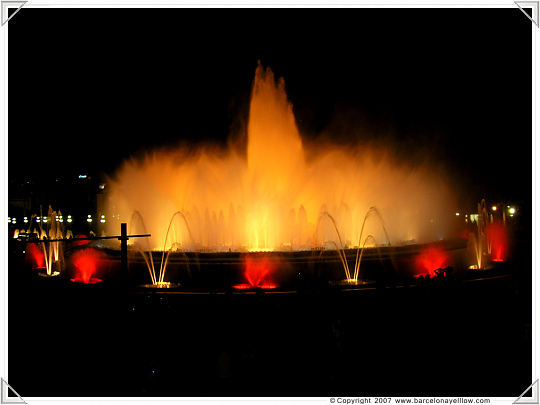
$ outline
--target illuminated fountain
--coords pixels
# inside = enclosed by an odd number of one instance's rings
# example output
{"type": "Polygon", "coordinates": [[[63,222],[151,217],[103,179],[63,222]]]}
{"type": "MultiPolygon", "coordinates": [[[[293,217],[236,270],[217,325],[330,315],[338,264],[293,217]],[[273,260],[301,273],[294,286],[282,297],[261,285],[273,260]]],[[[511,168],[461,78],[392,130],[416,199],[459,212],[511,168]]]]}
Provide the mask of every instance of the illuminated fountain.
{"type": "Polygon", "coordinates": [[[491,259],[494,262],[502,262],[506,260],[508,247],[506,227],[505,228],[504,223],[498,222],[490,222],[486,227],[486,238],[489,242],[491,259]]]}
{"type": "MultiPolygon", "coordinates": [[[[359,275],[360,267],[361,262],[365,247],[368,240],[375,242],[375,247],[379,247],[378,246],[375,239],[372,235],[368,235],[362,245],[361,244],[362,237],[365,225],[368,218],[374,215],[379,219],[381,225],[389,247],[390,245],[390,240],[385,226],[381,215],[379,211],[376,207],[371,207],[366,214],[363,221],[362,226],[360,233],[357,252],[354,275],[352,279],[346,279],[350,283],[357,283],[359,275]]],[[[379,248],[378,252],[380,257],[381,257],[379,248]]]]}
{"type": "Polygon", "coordinates": [[[43,251],[38,244],[34,243],[28,243],[26,249],[26,254],[27,260],[31,266],[35,269],[46,269],[45,262],[45,255],[43,251]]]}
{"type": "MultiPolygon", "coordinates": [[[[333,245],[337,251],[345,272],[345,283],[353,283],[356,281],[351,277],[345,250],[338,227],[335,220],[333,216],[328,213],[328,212],[324,210],[318,221],[318,225],[315,234],[315,240],[317,240],[319,231],[319,225],[324,218],[328,218],[330,220],[336,235],[339,242],[339,246],[333,239],[329,239],[325,242],[326,239],[323,237],[323,246],[326,246],[328,244],[333,245]]],[[[326,232],[325,234],[330,238],[331,233],[326,232]]]]}
{"type": "Polygon", "coordinates": [[[489,221],[485,200],[483,198],[478,205],[478,221],[477,225],[478,233],[478,237],[476,246],[477,256],[477,263],[478,269],[482,268],[484,264],[484,256],[490,253],[490,244],[486,237],[486,233],[485,231],[489,221]]]}
{"type": "Polygon", "coordinates": [[[99,265],[101,260],[105,259],[105,255],[101,250],[90,248],[85,248],[75,252],[70,259],[75,269],[75,277],[70,281],[87,284],[95,284],[102,281],[101,279],[92,277],[99,265]]]}
{"type": "Polygon", "coordinates": [[[380,248],[375,239],[372,235],[368,235],[365,239],[363,244],[360,246],[358,248],[354,274],[352,279],[345,280],[346,284],[358,284],[359,280],[360,266],[364,252],[366,247],[373,248],[377,249],[377,253],[382,266],[384,265],[383,262],[380,248]],[[370,246],[367,242],[371,242],[370,246]],[[359,256],[358,254],[359,251],[359,256]]]}
{"type": "MultiPolygon", "coordinates": [[[[254,252],[297,252],[313,249],[336,249],[341,258],[347,280],[358,280],[361,255],[366,245],[363,235],[371,235],[370,240],[397,245],[408,243],[424,243],[449,237],[453,197],[445,181],[427,166],[409,167],[394,160],[391,150],[382,150],[364,145],[342,147],[327,144],[321,145],[302,138],[297,127],[292,107],[287,98],[283,78],[276,82],[272,71],[259,65],[255,71],[247,129],[247,148],[232,146],[222,150],[208,145],[193,151],[187,148],[151,151],[145,157],[129,159],[109,180],[108,216],[108,234],[112,234],[137,211],[137,219],[130,222],[141,224],[144,217],[144,232],[153,235],[133,248],[142,254],[148,267],[153,286],[163,282],[168,257],[181,245],[181,253],[196,252],[228,254],[254,252]],[[347,249],[355,249],[356,263],[352,275],[345,254],[347,249]],[[161,268],[156,275],[151,251],[162,252],[161,268]],[[384,212],[385,223],[365,220],[371,216],[380,218],[380,212],[384,212]],[[171,238],[171,215],[180,224],[171,238]]],[[[133,224],[130,232],[138,233],[133,224]]]]}
{"type": "MultiPolygon", "coordinates": [[[[185,230],[192,240],[191,232],[186,219],[181,212],[177,211],[173,215],[169,223],[165,237],[162,258],[160,266],[159,277],[157,282],[154,277],[154,285],[159,286],[167,286],[165,287],[177,286],[177,284],[173,284],[170,282],[165,282],[164,278],[170,253],[173,251],[180,251],[185,257],[185,253],[184,253],[180,243],[178,242],[182,233],[180,229],[184,224],[185,230]],[[180,225],[177,225],[179,221],[180,225]]],[[[189,272],[189,260],[186,260],[187,268],[189,272]]]]}
{"type": "MultiPolygon", "coordinates": [[[[382,257],[379,245],[373,235],[368,235],[362,244],[362,238],[367,219],[371,217],[376,217],[379,221],[382,227],[388,246],[390,246],[390,241],[381,214],[377,208],[378,207],[371,207],[365,215],[363,220],[356,252],[356,260],[353,274],[351,274],[347,258],[347,253],[343,244],[338,227],[335,220],[328,212],[324,211],[319,219],[318,225],[321,223],[322,218],[328,218],[331,222],[335,231],[339,245],[331,240],[326,243],[332,245],[337,251],[345,273],[345,279],[339,282],[332,284],[351,285],[361,284],[359,278],[361,261],[366,248],[376,248],[382,266],[382,257]]],[[[317,228],[316,235],[317,237],[319,226],[317,228]]]]}
{"type": "Polygon", "coordinates": [[[422,249],[416,259],[416,264],[418,272],[415,277],[422,276],[426,276],[433,277],[437,276],[436,271],[439,269],[443,269],[447,267],[449,263],[450,258],[448,253],[440,246],[435,245],[429,246],[429,245],[422,249]]]}
{"type": "Polygon", "coordinates": [[[278,285],[271,281],[271,276],[277,268],[277,264],[274,260],[270,260],[266,254],[261,257],[247,256],[244,262],[244,276],[247,283],[235,284],[232,287],[236,289],[274,289],[278,287],[278,285]]]}
{"type": "Polygon", "coordinates": [[[47,217],[40,215],[39,226],[39,239],[43,241],[40,244],[44,254],[45,268],[47,272],[39,274],[43,276],[56,276],[60,274],[60,271],[53,271],[53,267],[59,270],[61,264],[60,262],[62,253],[61,251],[62,247],[61,242],[45,242],[46,239],[51,240],[63,239],[63,225],[60,221],[61,216],[61,212],[54,211],[50,205],[49,207],[47,217]],[[44,226],[41,224],[47,224],[44,226]]]}
{"type": "Polygon", "coordinates": [[[471,232],[469,236],[469,244],[468,249],[475,258],[475,263],[469,266],[470,269],[480,270],[486,268],[489,260],[497,262],[505,259],[507,243],[505,227],[489,218],[486,207],[486,203],[483,198],[478,205],[477,236],[471,232]]]}
{"type": "MultiPolygon", "coordinates": [[[[136,242],[131,245],[134,250],[140,253],[144,260],[150,275],[151,280],[151,284],[144,285],[145,287],[156,288],[170,288],[178,285],[164,280],[169,254],[173,251],[181,250],[178,240],[177,227],[173,227],[176,218],[182,218],[186,226],[187,232],[190,233],[186,220],[181,212],[175,212],[170,220],[165,237],[159,270],[156,275],[156,270],[153,255],[147,238],[141,238],[141,240],[136,242]]],[[[130,225],[131,233],[139,233],[146,234],[146,228],[143,219],[138,211],[134,211],[131,218],[130,225]]]]}

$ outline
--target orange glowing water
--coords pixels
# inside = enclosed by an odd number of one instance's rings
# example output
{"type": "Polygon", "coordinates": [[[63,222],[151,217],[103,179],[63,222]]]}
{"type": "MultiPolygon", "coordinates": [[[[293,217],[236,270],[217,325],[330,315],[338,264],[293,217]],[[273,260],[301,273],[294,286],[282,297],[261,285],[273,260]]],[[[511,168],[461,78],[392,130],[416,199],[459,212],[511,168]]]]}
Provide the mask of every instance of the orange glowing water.
{"type": "MultiPolygon", "coordinates": [[[[386,223],[388,237],[377,220],[365,223],[364,235],[371,235],[382,244],[436,240],[447,235],[451,218],[448,203],[453,199],[446,184],[428,167],[410,167],[395,163],[389,152],[358,146],[345,148],[326,144],[322,147],[304,140],[299,132],[292,109],[285,92],[284,80],[275,80],[273,72],[259,65],[255,72],[249,114],[247,152],[233,147],[218,150],[209,146],[190,152],[185,148],[149,152],[144,158],[134,158],[125,162],[108,184],[108,233],[118,233],[119,222],[128,222],[129,233],[150,233],[149,247],[159,250],[179,247],[185,250],[207,249],[220,251],[237,250],[257,251],[307,249],[324,245],[330,241],[339,245],[335,227],[323,213],[327,212],[335,219],[343,245],[354,246],[358,244],[363,220],[370,207],[377,206],[386,223]],[[129,221],[135,210],[144,218],[145,232],[129,221]],[[168,234],[167,229],[174,212],[183,213],[175,218],[168,234]]],[[[143,243],[132,239],[131,243],[143,243]]]]}

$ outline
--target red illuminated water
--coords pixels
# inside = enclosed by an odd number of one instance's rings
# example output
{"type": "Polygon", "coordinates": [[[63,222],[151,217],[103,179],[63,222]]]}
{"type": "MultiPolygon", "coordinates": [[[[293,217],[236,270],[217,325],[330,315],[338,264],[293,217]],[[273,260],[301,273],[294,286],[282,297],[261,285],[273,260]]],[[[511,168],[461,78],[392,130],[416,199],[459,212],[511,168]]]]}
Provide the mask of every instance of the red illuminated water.
{"type": "Polygon", "coordinates": [[[96,283],[103,280],[92,277],[92,276],[96,271],[101,260],[105,258],[105,254],[99,250],[93,249],[84,249],[73,254],[72,259],[72,263],[75,269],[75,277],[70,281],[85,283],[96,283]]]}
{"type": "Polygon", "coordinates": [[[103,281],[102,279],[91,277],[88,279],[78,278],[80,277],[76,277],[72,279],[70,279],[70,281],[79,283],[90,284],[95,284],[103,281]]]}
{"type": "Polygon", "coordinates": [[[246,279],[247,283],[233,285],[233,288],[238,289],[252,289],[256,288],[267,289],[275,289],[278,285],[272,282],[270,278],[271,274],[275,271],[277,265],[275,261],[271,261],[265,256],[261,258],[246,257],[244,264],[245,270],[244,275],[246,279]]]}
{"type": "Polygon", "coordinates": [[[442,247],[436,246],[431,246],[422,250],[416,259],[417,276],[422,275],[428,275],[428,274],[432,277],[436,276],[435,270],[447,267],[449,260],[449,255],[442,247]]]}
{"type": "Polygon", "coordinates": [[[501,262],[505,260],[507,255],[507,237],[506,230],[503,224],[498,222],[494,222],[487,225],[486,230],[486,236],[488,240],[491,245],[491,260],[495,262],[501,262]]]}
{"type": "Polygon", "coordinates": [[[45,268],[45,257],[43,252],[36,243],[28,243],[26,247],[26,257],[30,262],[32,264],[32,268],[37,269],[41,268],[45,268]]]}
{"type": "MultiPolygon", "coordinates": [[[[73,240],[75,241],[71,241],[72,246],[78,246],[87,244],[91,241],[89,240],[73,240]]],[[[87,238],[87,236],[83,234],[78,234],[75,238],[75,239],[80,238],[87,238]]]]}
{"type": "Polygon", "coordinates": [[[259,285],[255,287],[249,284],[243,283],[245,284],[237,284],[233,285],[234,290],[235,289],[244,290],[256,288],[267,289],[273,289],[277,288],[278,284],[268,283],[264,283],[259,285]]]}

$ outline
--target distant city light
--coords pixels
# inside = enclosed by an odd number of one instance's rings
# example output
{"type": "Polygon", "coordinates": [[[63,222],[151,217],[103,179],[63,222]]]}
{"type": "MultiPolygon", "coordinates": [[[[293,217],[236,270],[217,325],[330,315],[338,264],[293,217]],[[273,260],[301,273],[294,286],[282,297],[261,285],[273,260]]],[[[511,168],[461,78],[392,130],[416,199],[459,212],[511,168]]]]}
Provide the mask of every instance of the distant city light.
{"type": "Polygon", "coordinates": [[[103,190],[105,188],[106,184],[107,183],[100,183],[99,185],[99,189],[103,190]]]}
{"type": "Polygon", "coordinates": [[[515,212],[515,208],[510,208],[509,212],[512,214],[516,213],[515,212]]]}
{"type": "Polygon", "coordinates": [[[492,209],[494,211],[498,210],[497,209],[497,206],[493,206],[492,209]]]}
{"type": "Polygon", "coordinates": [[[458,212],[457,211],[455,215],[458,216],[461,214],[458,212]]]}
{"type": "Polygon", "coordinates": [[[87,178],[87,175],[79,175],[78,177],[81,179],[83,179],[87,178]]]}

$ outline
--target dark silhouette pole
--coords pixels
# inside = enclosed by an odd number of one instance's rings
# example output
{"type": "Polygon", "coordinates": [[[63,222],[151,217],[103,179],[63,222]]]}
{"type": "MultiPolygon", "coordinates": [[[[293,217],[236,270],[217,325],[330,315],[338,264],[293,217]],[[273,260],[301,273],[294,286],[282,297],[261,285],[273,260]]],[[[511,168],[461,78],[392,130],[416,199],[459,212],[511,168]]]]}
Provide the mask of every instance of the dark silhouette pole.
{"type": "Polygon", "coordinates": [[[127,223],[121,223],[121,236],[118,238],[121,242],[121,272],[122,278],[127,279],[128,277],[128,267],[127,246],[127,242],[129,238],[127,236],[127,223]]]}

